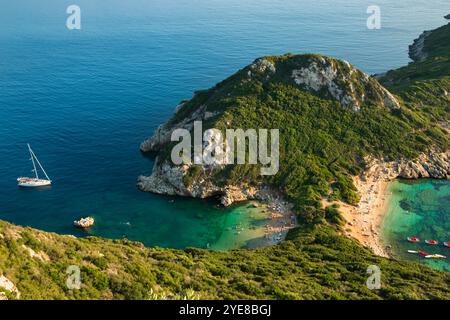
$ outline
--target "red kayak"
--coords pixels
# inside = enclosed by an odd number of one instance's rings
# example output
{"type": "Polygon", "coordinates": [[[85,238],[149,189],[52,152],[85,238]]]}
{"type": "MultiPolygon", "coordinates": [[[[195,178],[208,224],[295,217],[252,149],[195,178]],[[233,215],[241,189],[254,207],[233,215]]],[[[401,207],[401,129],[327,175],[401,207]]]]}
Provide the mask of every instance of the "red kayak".
{"type": "Polygon", "coordinates": [[[435,240],[425,240],[425,243],[431,245],[437,245],[439,242],[435,240]]]}
{"type": "Polygon", "coordinates": [[[450,247],[450,242],[445,242],[442,244],[446,247],[450,247]]]}
{"type": "Polygon", "coordinates": [[[425,256],[429,256],[429,254],[423,251],[419,250],[418,253],[425,256]]]}
{"type": "Polygon", "coordinates": [[[412,242],[416,243],[420,242],[420,239],[416,237],[407,237],[407,240],[410,242],[412,242]]]}

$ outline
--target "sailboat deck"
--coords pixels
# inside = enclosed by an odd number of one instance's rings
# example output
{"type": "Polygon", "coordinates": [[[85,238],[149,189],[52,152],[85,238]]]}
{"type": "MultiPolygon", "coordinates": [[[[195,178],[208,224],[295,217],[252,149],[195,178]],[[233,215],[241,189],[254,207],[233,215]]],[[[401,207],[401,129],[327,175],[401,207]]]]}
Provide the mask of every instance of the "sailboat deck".
{"type": "Polygon", "coordinates": [[[23,177],[19,177],[17,180],[19,186],[22,187],[35,187],[46,186],[51,185],[51,181],[38,159],[32,150],[29,144],[27,144],[29,152],[31,157],[30,159],[32,163],[33,167],[32,171],[36,174],[35,178],[23,177]],[[38,173],[36,166],[36,162],[37,163],[39,167],[45,175],[46,179],[40,179],[38,173]]]}
{"type": "Polygon", "coordinates": [[[44,186],[51,185],[51,180],[32,178],[25,177],[21,177],[17,179],[18,183],[19,186],[24,187],[29,187],[44,186]]]}

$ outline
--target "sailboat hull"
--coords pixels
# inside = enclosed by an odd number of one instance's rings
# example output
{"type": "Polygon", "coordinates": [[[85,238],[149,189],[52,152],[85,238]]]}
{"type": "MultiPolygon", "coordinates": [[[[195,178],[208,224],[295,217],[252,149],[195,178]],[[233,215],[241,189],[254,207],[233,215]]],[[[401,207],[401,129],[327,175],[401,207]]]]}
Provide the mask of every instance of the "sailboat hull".
{"type": "Polygon", "coordinates": [[[51,185],[51,181],[40,162],[32,150],[30,146],[30,144],[27,144],[31,159],[30,159],[32,163],[33,167],[33,172],[35,173],[35,177],[32,178],[28,177],[19,177],[17,180],[19,188],[20,187],[30,187],[28,188],[39,187],[47,186],[51,185]],[[36,163],[37,163],[39,167],[45,175],[46,179],[40,179],[38,173],[36,165],[36,163]]]}
{"type": "Polygon", "coordinates": [[[22,177],[17,179],[19,188],[20,187],[30,187],[28,188],[35,187],[40,187],[52,185],[50,180],[42,179],[31,178],[23,177],[22,177]]]}

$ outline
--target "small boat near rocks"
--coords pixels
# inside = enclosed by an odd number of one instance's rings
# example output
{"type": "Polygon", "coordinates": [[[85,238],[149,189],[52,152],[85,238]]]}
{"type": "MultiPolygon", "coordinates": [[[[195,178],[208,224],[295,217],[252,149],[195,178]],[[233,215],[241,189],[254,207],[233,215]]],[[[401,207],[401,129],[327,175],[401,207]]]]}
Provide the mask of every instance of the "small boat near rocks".
{"type": "Polygon", "coordinates": [[[74,226],[80,228],[85,229],[89,228],[93,226],[95,222],[95,219],[91,217],[85,217],[87,218],[82,218],[73,222],[74,226]]]}

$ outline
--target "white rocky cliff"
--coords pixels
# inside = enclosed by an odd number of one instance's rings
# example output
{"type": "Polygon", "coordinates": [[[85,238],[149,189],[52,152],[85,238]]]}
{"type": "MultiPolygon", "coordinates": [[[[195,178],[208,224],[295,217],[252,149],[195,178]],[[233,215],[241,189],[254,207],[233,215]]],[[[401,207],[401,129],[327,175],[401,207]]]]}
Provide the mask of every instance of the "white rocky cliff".
{"type": "Polygon", "coordinates": [[[365,92],[373,91],[373,95],[378,95],[380,100],[378,104],[391,109],[399,109],[400,105],[396,98],[386,89],[377,82],[370,79],[368,75],[352,67],[347,61],[343,61],[345,68],[341,67],[338,62],[324,58],[325,57],[311,57],[308,65],[299,69],[292,70],[292,78],[297,85],[304,85],[306,88],[316,92],[325,91],[332,98],[338,101],[344,106],[352,108],[353,111],[358,111],[365,102],[366,98],[365,92]],[[355,83],[360,83],[362,88],[356,88],[355,83]],[[365,90],[369,86],[373,90],[365,90]]]}

